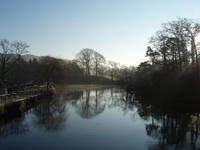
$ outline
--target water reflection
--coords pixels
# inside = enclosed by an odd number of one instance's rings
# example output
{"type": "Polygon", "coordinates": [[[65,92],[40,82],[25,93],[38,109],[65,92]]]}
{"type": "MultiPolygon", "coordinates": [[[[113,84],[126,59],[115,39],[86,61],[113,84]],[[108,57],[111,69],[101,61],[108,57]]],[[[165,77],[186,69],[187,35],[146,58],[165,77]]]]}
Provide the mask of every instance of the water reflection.
{"type": "Polygon", "coordinates": [[[6,138],[12,135],[20,135],[24,134],[29,131],[29,129],[28,125],[24,122],[23,123],[25,116],[22,114],[18,113],[17,115],[13,116],[7,116],[7,118],[0,118],[0,137],[2,138],[6,138]]]}
{"type": "Polygon", "coordinates": [[[72,91],[74,92],[64,93],[60,94],[63,96],[63,100],[71,101],[75,101],[79,99],[83,96],[83,91],[72,91]]]}
{"type": "MultiPolygon", "coordinates": [[[[147,134],[148,135],[156,139],[157,139],[157,149],[163,149],[168,146],[171,145],[175,145],[181,148],[187,146],[186,144],[190,144],[192,149],[195,149],[196,144],[199,132],[199,114],[192,114],[188,113],[186,114],[165,114],[161,115],[157,114],[153,114],[151,115],[152,123],[150,124],[146,124],[146,128],[147,134]]],[[[156,147],[152,148],[155,149],[155,148],[156,147]]]]}
{"type": "Polygon", "coordinates": [[[44,129],[46,131],[51,132],[56,131],[60,131],[65,128],[65,121],[66,123],[68,113],[67,112],[67,107],[64,101],[63,100],[63,96],[59,96],[50,101],[46,101],[46,102],[41,104],[34,109],[33,112],[34,116],[33,118],[33,122],[36,127],[44,129]]]}
{"type": "MultiPolygon", "coordinates": [[[[13,135],[20,137],[24,140],[24,138],[30,138],[33,133],[38,130],[37,137],[44,136],[48,136],[44,140],[47,140],[50,133],[57,135],[64,133],[62,138],[71,140],[71,143],[59,142],[63,140],[58,140],[53,135],[52,139],[59,143],[65,148],[74,148],[77,144],[81,144],[81,149],[90,145],[95,140],[93,144],[102,149],[123,149],[140,149],[159,150],[172,149],[181,150],[190,149],[194,150],[199,148],[200,144],[199,135],[200,123],[198,111],[190,111],[180,112],[175,110],[171,111],[161,108],[156,105],[147,103],[141,100],[133,93],[130,94],[119,88],[111,88],[107,89],[99,89],[66,93],[62,93],[51,99],[42,101],[27,112],[23,113],[20,112],[13,116],[5,116],[0,119],[0,135],[1,139],[11,140],[13,135]],[[139,137],[144,134],[140,141],[137,141],[137,137],[139,137]],[[116,142],[119,137],[120,142],[116,142]],[[108,125],[113,122],[112,126],[108,125]],[[143,143],[138,146],[139,142],[143,143]],[[93,125],[91,121],[95,122],[93,125]],[[75,139],[73,143],[73,138],[75,139]]],[[[54,147],[48,141],[49,147],[54,147]]],[[[38,148],[40,148],[45,145],[40,144],[38,148]]],[[[6,145],[3,146],[6,150],[6,145]]]]}
{"type": "Polygon", "coordinates": [[[86,90],[81,99],[77,101],[76,102],[73,106],[75,107],[77,113],[83,118],[91,118],[98,115],[99,114],[104,111],[106,105],[105,104],[105,103],[102,98],[103,90],[97,91],[99,90],[93,90],[95,91],[86,90]]]}
{"type": "Polygon", "coordinates": [[[156,142],[149,144],[149,149],[156,150],[163,150],[168,149],[173,147],[175,149],[197,149],[199,140],[199,133],[200,125],[199,116],[199,112],[182,112],[173,110],[169,111],[166,111],[166,109],[158,108],[157,105],[150,105],[144,102],[145,101],[140,101],[134,96],[136,95],[131,95],[132,97],[136,99],[134,104],[135,106],[136,104],[138,113],[142,119],[147,120],[151,120],[151,122],[147,124],[145,124],[146,128],[146,132],[148,136],[153,137],[151,138],[156,139],[156,142]]]}

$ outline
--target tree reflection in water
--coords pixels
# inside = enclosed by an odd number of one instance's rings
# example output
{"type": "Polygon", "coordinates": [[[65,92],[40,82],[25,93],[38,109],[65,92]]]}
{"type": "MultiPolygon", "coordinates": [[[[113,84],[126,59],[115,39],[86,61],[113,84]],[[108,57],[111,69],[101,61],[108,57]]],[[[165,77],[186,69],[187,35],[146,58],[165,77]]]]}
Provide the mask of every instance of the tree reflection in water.
{"type": "Polygon", "coordinates": [[[87,118],[87,119],[95,117],[103,112],[106,108],[107,106],[110,110],[110,108],[118,107],[121,108],[124,113],[128,112],[133,111],[135,107],[133,104],[134,101],[133,100],[131,96],[126,94],[126,93],[123,89],[115,88],[112,88],[108,89],[104,89],[88,90],[84,92],[82,97],[74,102],[73,105],[77,113],[78,114],[83,118],[87,118]]]}
{"type": "MultiPolygon", "coordinates": [[[[149,143],[149,150],[162,150],[169,149],[169,147],[175,147],[175,149],[190,149],[195,150],[197,147],[197,143],[199,136],[200,123],[199,118],[199,112],[182,112],[174,110],[168,111],[165,110],[167,109],[158,108],[155,104],[155,107],[152,103],[151,105],[148,104],[143,101],[137,100],[137,99],[133,93],[132,95],[133,99],[131,101],[135,99],[133,104],[136,105],[138,114],[145,120],[151,120],[151,123],[148,123],[144,126],[146,126],[146,131],[147,135],[153,138],[157,142],[153,142],[149,143]]],[[[129,103],[130,105],[130,100],[126,98],[128,104],[129,103]]]]}
{"type": "Polygon", "coordinates": [[[102,98],[103,92],[105,91],[101,90],[96,90],[90,91],[92,90],[89,90],[85,91],[81,99],[77,101],[76,102],[74,105],[75,108],[77,113],[82,117],[85,118],[91,118],[98,115],[99,114],[104,111],[106,105],[102,98]]]}
{"type": "Polygon", "coordinates": [[[69,101],[67,102],[71,101],[75,101],[79,99],[83,96],[83,91],[72,91],[74,92],[65,93],[61,94],[63,95],[63,100],[65,101],[69,101]]]}
{"type": "Polygon", "coordinates": [[[108,107],[111,108],[117,107],[121,109],[124,114],[129,113],[127,112],[131,112],[133,113],[132,117],[134,117],[136,112],[135,102],[137,102],[132,98],[134,98],[133,96],[125,92],[124,89],[116,88],[111,88],[110,90],[110,94],[108,107]]]}
{"type": "Polygon", "coordinates": [[[5,138],[12,135],[20,135],[24,134],[29,131],[28,125],[24,122],[25,115],[20,113],[19,111],[16,116],[16,114],[13,116],[8,116],[4,118],[1,118],[0,121],[0,136],[1,138],[5,138]]]}
{"type": "MultiPolygon", "coordinates": [[[[132,93],[131,94],[127,93],[123,89],[117,88],[112,88],[108,89],[100,89],[83,91],[79,92],[63,93],[51,100],[41,101],[42,102],[30,111],[23,114],[16,115],[13,117],[5,117],[0,119],[0,137],[7,137],[11,135],[18,135],[26,133],[32,129],[28,125],[35,125],[39,130],[41,129],[48,132],[60,132],[64,130],[67,124],[69,112],[74,114],[86,119],[91,119],[100,115],[106,110],[106,113],[102,115],[102,119],[111,111],[121,114],[121,112],[125,114],[138,116],[135,121],[140,121],[142,120],[145,127],[143,131],[145,130],[147,136],[152,138],[148,144],[148,150],[178,149],[176,150],[189,149],[195,150],[200,142],[199,137],[200,122],[199,121],[199,111],[179,111],[172,109],[165,109],[155,104],[145,102],[144,100],[137,98],[139,97],[132,93]],[[30,113],[28,121],[29,120],[31,124],[27,124],[25,116],[30,113]]],[[[130,125],[130,131],[136,131],[130,125]]],[[[75,119],[79,119],[79,117],[75,117],[75,119]]],[[[119,132],[123,132],[123,129],[119,132]]],[[[123,117],[126,119],[128,117],[123,117]]],[[[116,122],[119,120],[115,120],[116,122]]]]}
{"type": "Polygon", "coordinates": [[[61,131],[64,127],[65,129],[65,121],[66,121],[68,116],[67,115],[67,108],[65,103],[63,100],[63,96],[58,96],[60,97],[55,97],[54,99],[41,104],[35,108],[33,112],[34,114],[34,116],[33,121],[36,126],[45,130],[45,131],[52,132],[57,131],[61,131]]]}

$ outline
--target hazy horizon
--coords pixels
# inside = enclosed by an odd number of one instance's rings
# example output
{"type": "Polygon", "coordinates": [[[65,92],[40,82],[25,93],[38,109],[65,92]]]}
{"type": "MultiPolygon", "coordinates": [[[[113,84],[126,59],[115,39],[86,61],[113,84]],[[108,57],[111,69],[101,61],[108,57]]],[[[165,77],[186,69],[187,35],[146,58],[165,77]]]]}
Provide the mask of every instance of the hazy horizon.
{"type": "Polygon", "coordinates": [[[125,65],[135,65],[148,58],[145,58],[145,53],[149,38],[161,27],[161,24],[169,21],[174,20],[178,17],[183,17],[195,19],[199,18],[200,9],[198,7],[200,3],[194,0],[190,1],[185,0],[167,1],[151,0],[153,1],[136,0],[116,1],[112,0],[108,1],[104,0],[100,1],[96,0],[84,0],[66,1],[62,0],[58,1],[53,0],[51,1],[45,0],[41,1],[37,0],[32,1],[20,0],[0,0],[0,15],[1,19],[0,28],[0,39],[6,38],[11,41],[19,40],[22,41],[26,41],[30,46],[30,53],[34,55],[49,55],[66,59],[73,59],[80,50],[84,48],[91,48],[99,52],[109,60],[115,61],[125,65]]]}

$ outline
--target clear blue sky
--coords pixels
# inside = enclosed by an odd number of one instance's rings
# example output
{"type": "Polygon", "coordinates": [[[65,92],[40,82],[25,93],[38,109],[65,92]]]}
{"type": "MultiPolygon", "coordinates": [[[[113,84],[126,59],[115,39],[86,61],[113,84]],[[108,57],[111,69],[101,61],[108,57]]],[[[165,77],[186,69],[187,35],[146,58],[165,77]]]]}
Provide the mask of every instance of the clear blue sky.
{"type": "Polygon", "coordinates": [[[197,19],[200,17],[200,0],[0,0],[0,39],[5,38],[11,41],[17,40],[26,41],[31,46],[30,49],[31,53],[37,55],[48,55],[71,59],[83,48],[91,48],[96,50],[103,54],[107,59],[119,62],[126,65],[136,65],[145,59],[145,53],[149,37],[153,35],[155,31],[160,29],[161,24],[168,21],[176,19],[178,17],[185,17],[197,19]]]}

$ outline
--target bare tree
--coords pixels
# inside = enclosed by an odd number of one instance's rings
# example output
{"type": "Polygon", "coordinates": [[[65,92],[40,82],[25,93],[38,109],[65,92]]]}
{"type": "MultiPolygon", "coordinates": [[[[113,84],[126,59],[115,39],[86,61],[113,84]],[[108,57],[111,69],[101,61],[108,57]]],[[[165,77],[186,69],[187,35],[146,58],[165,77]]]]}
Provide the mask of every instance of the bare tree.
{"type": "Polygon", "coordinates": [[[21,56],[21,55],[25,54],[29,52],[28,49],[30,47],[27,43],[18,41],[17,41],[13,43],[12,42],[12,46],[13,50],[17,56],[18,58],[18,60],[21,56]]]}
{"type": "Polygon", "coordinates": [[[108,64],[110,68],[110,73],[112,81],[114,78],[114,76],[117,76],[118,65],[120,65],[118,63],[111,61],[109,61],[108,64]]]}
{"type": "Polygon", "coordinates": [[[171,21],[167,23],[163,24],[164,32],[168,33],[168,34],[170,38],[168,39],[172,39],[170,41],[174,40],[173,41],[174,45],[176,45],[176,49],[175,51],[174,49],[174,53],[176,56],[176,52],[177,50],[177,56],[179,68],[181,69],[182,65],[182,63],[187,64],[188,60],[187,62],[187,45],[189,38],[188,39],[188,34],[184,31],[184,27],[182,22],[181,20],[177,20],[175,21],[171,21]]]}
{"type": "Polygon", "coordinates": [[[190,37],[191,52],[192,64],[194,64],[196,58],[196,63],[198,63],[198,57],[196,45],[196,37],[199,35],[200,31],[200,23],[194,21],[190,19],[182,18],[184,19],[180,19],[180,21],[184,30],[188,35],[189,39],[190,37]]]}
{"type": "Polygon", "coordinates": [[[100,66],[106,62],[105,58],[104,57],[104,56],[99,53],[95,51],[94,52],[94,62],[95,72],[96,76],[97,76],[99,72],[100,66]]]}
{"type": "Polygon", "coordinates": [[[11,49],[10,44],[8,40],[3,39],[3,40],[0,41],[0,68],[1,66],[0,76],[3,83],[4,85],[5,77],[9,69],[8,68],[8,64],[10,61],[11,60],[13,51],[11,49]]]}
{"type": "Polygon", "coordinates": [[[152,64],[153,66],[156,62],[156,58],[160,55],[157,51],[155,51],[149,46],[147,47],[146,56],[149,57],[150,57],[152,64]]]}
{"type": "Polygon", "coordinates": [[[93,59],[93,55],[94,51],[91,49],[86,48],[86,49],[81,50],[76,56],[76,59],[78,63],[79,63],[81,67],[83,67],[87,75],[90,75],[91,73],[91,68],[93,59]]]}
{"type": "Polygon", "coordinates": [[[163,60],[163,64],[166,68],[167,64],[167,60],[168,50],[166,45],[168,38],[168,36],[165,31],[161,30],[157,32],[156,32],[155,36],[151,38],[149,43],[153,44],[153,48],[160,53],[163,60]]]}

